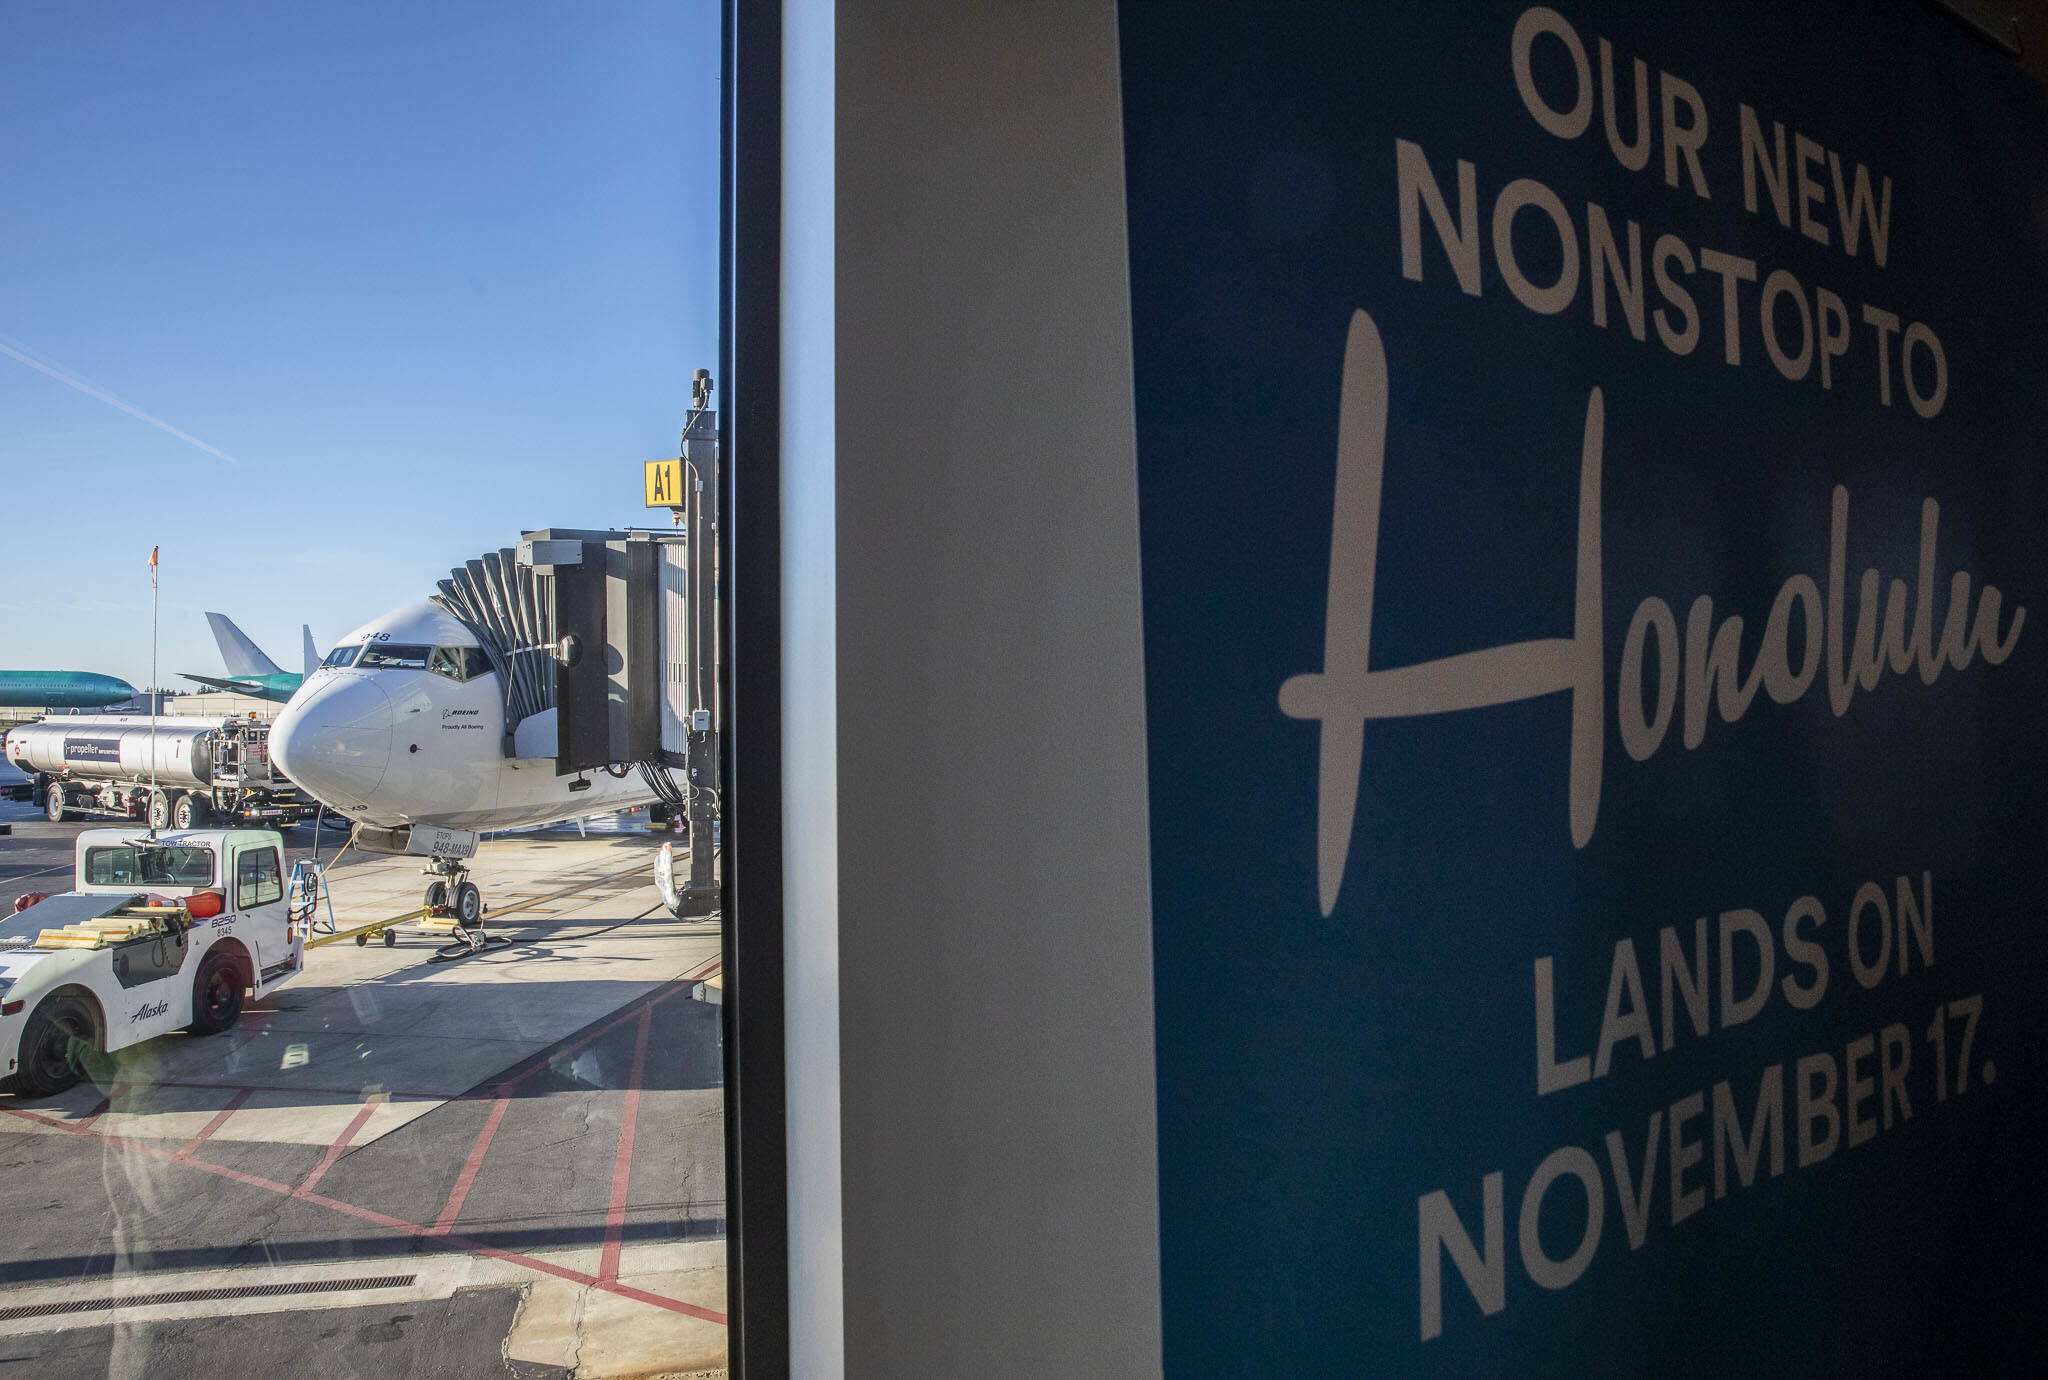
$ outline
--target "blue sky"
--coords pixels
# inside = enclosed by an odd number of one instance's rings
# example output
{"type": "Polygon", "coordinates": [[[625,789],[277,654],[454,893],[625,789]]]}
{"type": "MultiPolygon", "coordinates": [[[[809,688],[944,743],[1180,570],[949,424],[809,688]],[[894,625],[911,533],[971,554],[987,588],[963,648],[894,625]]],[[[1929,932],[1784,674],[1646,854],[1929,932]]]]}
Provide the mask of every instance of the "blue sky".
{"type": "Polygon", "coordinates": [[[668,519],[640,507],[640,461],[674,454],[693,367],[715,368],[719,16],[712,0],[589,4],[77,4],[10,1],[0,7],[0,667],[101,670],[143,685],[149,671],[149,548],[162,545],[161,680],[221,669],[202,611],[225,611],[287,669],[298,669],[299,624],[310,623],[323,650],[351,627],[429,593],[450,567],[540,526],[620,526],[668,519]],[[51,368],[148,416],[156,425],[46,371],[51,368]]]}

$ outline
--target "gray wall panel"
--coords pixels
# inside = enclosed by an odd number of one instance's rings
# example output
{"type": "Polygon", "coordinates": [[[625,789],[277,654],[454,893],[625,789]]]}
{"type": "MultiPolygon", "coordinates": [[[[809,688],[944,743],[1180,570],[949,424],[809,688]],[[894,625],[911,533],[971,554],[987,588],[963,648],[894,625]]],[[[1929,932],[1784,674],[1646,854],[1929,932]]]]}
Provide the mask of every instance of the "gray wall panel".
{"type": "Polygon", "coordinates": [[[837,529],[840,995],[846,1371],[856,1376],[1139,1375],[1159,1370],[1156,1165],[1137,526],[1114,7],[1098,0],[1022,5],[861,0],[839,5],[837,24],[837,529]]]}

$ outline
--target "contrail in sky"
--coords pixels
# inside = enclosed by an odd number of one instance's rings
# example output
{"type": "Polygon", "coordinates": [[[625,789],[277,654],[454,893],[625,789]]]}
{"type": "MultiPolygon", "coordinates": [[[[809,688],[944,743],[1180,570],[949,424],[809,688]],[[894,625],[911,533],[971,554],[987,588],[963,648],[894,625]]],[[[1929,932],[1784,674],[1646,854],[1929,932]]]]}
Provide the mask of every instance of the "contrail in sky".
{"type": "Polygon", "coordinates": [[[72,388],[122,411],[232,465],[240,465],[236,458],[168,423],[145,412],[108,391],[82,378],[64,371],[28,352],[26,348],[9,343],[5,337],[0,337],[0,352],[72,388]]]}

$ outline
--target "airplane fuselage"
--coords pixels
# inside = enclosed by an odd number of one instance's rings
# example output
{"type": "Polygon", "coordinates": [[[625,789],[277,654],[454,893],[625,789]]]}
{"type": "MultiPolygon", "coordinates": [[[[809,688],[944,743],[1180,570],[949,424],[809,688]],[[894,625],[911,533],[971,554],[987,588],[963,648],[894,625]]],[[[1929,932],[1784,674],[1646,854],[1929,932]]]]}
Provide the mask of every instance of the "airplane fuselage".
{"type": "Polygon", "coordinates": [[[126,681],[104,674],[73,671],[0,670],[0,706],[32,708],[98,708],[134,699],[137,693],[126,681]]]}
{"type": "Polygon", "coordinates": [[[292,780],[347,817],[382,829],[410,825],[481,831],[544,824],[646,803],[657,798],[637,772],[620,779],[600,770],[579,778],[556,775],[553,725],[529,723],[517,738],[525,757],[505,756],[504,696],[498,678],[463,625],[432,604],[398,610],[348,635],[296,693],[273,726],[270,742],[277,763],[292,780]]]}

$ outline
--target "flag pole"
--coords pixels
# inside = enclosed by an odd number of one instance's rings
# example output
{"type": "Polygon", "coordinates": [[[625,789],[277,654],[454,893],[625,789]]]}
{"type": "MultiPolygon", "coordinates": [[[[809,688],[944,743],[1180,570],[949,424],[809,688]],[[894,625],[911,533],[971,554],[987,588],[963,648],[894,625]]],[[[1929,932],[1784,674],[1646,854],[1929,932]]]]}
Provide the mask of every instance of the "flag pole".
{"type": "Polygon", "coordinates": [[[158,796],[157,771],[157,694],[156,685],[158,677],[158,553],[160,548],[153,546],[149,561],[152,590],[152,651],[149,696],[150,722],[151,793],[147,806],[149,825],[148,836],[153,842],[156,837],[155,809],[158,796]]]}

